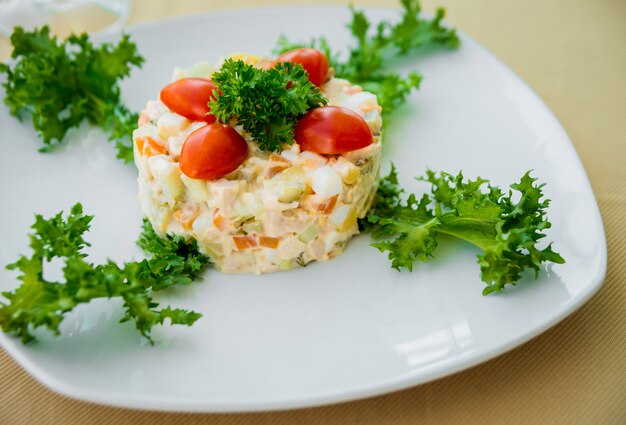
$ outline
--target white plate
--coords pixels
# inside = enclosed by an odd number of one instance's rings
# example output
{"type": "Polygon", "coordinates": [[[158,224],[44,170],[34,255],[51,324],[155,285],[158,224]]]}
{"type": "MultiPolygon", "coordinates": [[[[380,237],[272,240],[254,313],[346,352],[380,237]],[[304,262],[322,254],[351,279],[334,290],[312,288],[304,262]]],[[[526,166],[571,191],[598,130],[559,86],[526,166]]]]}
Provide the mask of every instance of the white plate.
{"type": "MultiPolygon", "coordinates": [[[[397,163],[403,185],[412,190],[423,190],[412,178],[430,168],[487,177],[500,186],[513,182],[529,169],[547,185],[544,191],[553,202],[548,213],[553,225],[549,237],[568,263],[544,270],[536,283],[530,277],[501,294],[483,297],[475,249],[463,243],[444,242],[437,251],[437,260],[410,273],[392,271],[385,256],[369,246],[369,236],[355,237],[344,254],[331,261],[288,272],[260,276],[207,273],[204,281],[162,295],[163,302],[195,309],[205,316],[191,328],[165,327],[155,330],[156,347],[148,346],[129,323],[119,325],[120,303],[103,300],[77,309],[63,321],[61,338],[38,331],[39,342],[26,346],[5,334],[0,339],[6,350],[41,383],[61,393],[92,402],[147,409],[189,411],[241,411],[283,409],[350,400],[413,386],[465,369],[512,349],[560,321],[582,304],[600,287],[606,268],[606,246],[601,220],[588,179],[569,139],[551,112],[522,81],[481,46],[462,34],[462,48],[456,52],[441,51],[406,64],[406,68],[417,68],[425,77],[422,87],[385,133],[385,173],[390,159],[397,163]]],[[[0,262],[5,265],[27,251],[27,232],[35,212],[51,214],[80,201],[95,218],[90,236],[92,261],[127,260],[140,254],[134,246],[140,222],[134,169],[115,160],[114,152],[97,130],[84,130],[83,139],[50,156],[35,152],[40,144],[28,124],[20,124],[1,107],[0,120],[5,158],[0,173],[0,188],[4,206],[0,211],[0,262]]],[[[345,8],[285,8],[248,10],[205,15],[137,27],[130,30],[147,62],[123,87],[129,106],[139,109],[168,82],[173,68],[239,51],[269,54],[280,32],[304,41],[325,31],[333,46],[345,46],[349,39],[344,26],[350,16],[345,8]]],[[[0,289],[7,290],[17,285],[14,272],[0,271],[0,289]]],[[[397,10],[370,10],[373,19],[396,18],[397,10]]]]}

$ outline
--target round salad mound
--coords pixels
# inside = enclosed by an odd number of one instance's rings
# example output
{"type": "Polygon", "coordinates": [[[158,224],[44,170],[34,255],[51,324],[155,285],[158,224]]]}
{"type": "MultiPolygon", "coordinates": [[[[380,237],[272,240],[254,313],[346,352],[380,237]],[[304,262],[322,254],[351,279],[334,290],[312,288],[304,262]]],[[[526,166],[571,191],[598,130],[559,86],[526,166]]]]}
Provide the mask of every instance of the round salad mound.
{"type": "MultiPolygon", "coordinates": [[[[265,273],[303,266],[314,260],[325,261],[340,254],[351,237],[358,233],[357,219],[365,217],[376,193],[381,154],[381,109],[374,95],[345,80],[333,77],[331,71],[318,87],[330,106],[347,108],[362,117],[373,136],[372,142],[364,148],[333,154],[312,152],[294,141],[273,152],[262,150],[254,139],[238,125],[233,129],[247,141],[247,155],[236,169],[218,178],[190,178],[181,168],[181,153],[191,134],[206,126],[217,125],[187,118],[172,111],[160,100],[148,101],[133,135],[135,163],[138,169],[139,198],[143,212],[159,235],[173,234],[197,241],[200,251],[209,256],[218,270],[230,273],[265,273]]],[[[186,70],[176,69],[173,81],[191,77],[210,79],[215,69],[205,63],[186,70]]],[[[267,61],[251,55],[232,56],[255,66],[263,66],[267,61]]]]}

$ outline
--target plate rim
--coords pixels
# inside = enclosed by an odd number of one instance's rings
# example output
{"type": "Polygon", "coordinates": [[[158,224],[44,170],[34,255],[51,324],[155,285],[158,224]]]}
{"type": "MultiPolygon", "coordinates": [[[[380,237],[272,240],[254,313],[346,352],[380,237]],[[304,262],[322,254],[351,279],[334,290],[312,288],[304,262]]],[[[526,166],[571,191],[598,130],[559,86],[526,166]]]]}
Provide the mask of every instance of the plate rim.
{"type": "MultiPolygon", "coordinates": [[[[565,145],[572,150],[577,161],[575,165],[582,173],[586,187],[594,202],[593,207],[595,222],[598,226],[600,247],[598,273],[580,293],[573,297],[557,311],[532,330],[518,336],[508,343],[494,349],[474,355],[467,360],[468,352],[431,365],[429,371],[418,374],[404,373],[362,386],[358,389],[330,391],[323,394],[305,396],[301,395],[287,399],[239,403],[231,399],[207,401],[190,401],[170,396],[148,396],[107,393],[69,384],[54,377],[26,357],[20,349],[21,341],[0,331],[0,346],[34,379],[48,389],[67,397],[87,402],[121,408],[169,412],[224,413],[278,411],[337,404],[387,394],[417,386],[461,372],[497,357],[520,346],[555,326],[584,305],[602,287],[607,271],[607,246],[605,230],[597,199],[583,163],[572,141],[558,118],[531,86],[487,48],[458,28],[457,33],[463,44],[469,43],[486,55],[517,83],[527,89],[542,112],[551,118],[566,141],[565,145]]],[[[119,32],[101,32],[92,34],[92,40],[103,41],[124,34],[170,25],[182,25],[186,22],[197,21],[223,16],[274,12],[281,10],[346,10],[344,5],[272,5],[252,7],[238,7],[178,16],[130,25],[119,32]]],[[[360,7],[367,12],[387,12],[401,9],[397,7],[360,7]]],[[[423,16],[433,15],[423,12],[423,16]]]]}

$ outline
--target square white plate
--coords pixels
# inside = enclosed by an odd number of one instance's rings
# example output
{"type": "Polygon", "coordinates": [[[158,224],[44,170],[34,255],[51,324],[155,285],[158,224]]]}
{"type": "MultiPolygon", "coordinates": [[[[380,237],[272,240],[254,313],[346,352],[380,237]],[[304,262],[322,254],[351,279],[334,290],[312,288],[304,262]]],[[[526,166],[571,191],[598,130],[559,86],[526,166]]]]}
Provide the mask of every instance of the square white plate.
{"type": "MultiPolygon", "coordinates": [[[[482,47],[461,33],[462,47],[457,51],[440,51],[403,64],[405,70],[416,68],[425,76],[423,86],[386,128],[384,173],[392,159],[399,169],[402,185],[413,192],[426,189],[412,179],[429,168],[488,178],[497,185],[507,185],[519,179],[527,169],[547,185],[544,192],[551,201],[549,238],[568,263],[543,270],[536,283],[529,274],[518,286],[484,298],[474,247],[445,240],[438,249],[436,262],[419,265],[414,273],[392,271],[386,257],[371,247],[367,234],[355,238],[341,257],[305,268],[262,276],[207,273],[203,281],[162,294],[160,301],[200,311],[205,316],[191,328],[164,326],[154,331],[156,346],[147,345],[130,323],[120,324],[120,303],[103,299],[78,308],[64,319],[61,338],[37,331],[39,342],[25,346],[13,338],[2,334],[0,341],[6,350],[39,381],[60,393],[90,401],[137,408],[186,411],[242,411],[279,409],[317,405],[379,394],[423,383],[475,365],[519,345],[552,326],[583,304],[600,286],[606,270],[606,244],[600,216],[589,182],[573,147],[557,120],[530,88],[482,47]]],[[[40,143],[29,125],[19,123],[0,106],[0,124],[5,160],[0,170],[0,192],[4,203],[0,213],[0,264],[8,264],[27,251],[27,235],[34,213],[53,214],[80,201],[95,218],[88,239],[93,245],[90,259],[123,261],[141,256],[134,244],[141,223],[134,168],[115,159],[114,151],[100,131],[84,129],[75,134],[68,146],[53,154],[37,154],[40,143]]],[[[324,33],[337,48],[350,42],[344,26],[350,17],[346,9],[316,7],[244,10],[189,17],[129,29],[147,63],[124,84],[123,93],[131,108],[140,109],[169,81],[173,66],[185,66],[240,51],[269,55],[280,33],[301,41],[324,33]]],[[[13,272],[1,270],[0,289],[9,290],[18,284],[13,272]]],[[[368,10],[373,20],[397,18],[397,10],[368,10]]]]}

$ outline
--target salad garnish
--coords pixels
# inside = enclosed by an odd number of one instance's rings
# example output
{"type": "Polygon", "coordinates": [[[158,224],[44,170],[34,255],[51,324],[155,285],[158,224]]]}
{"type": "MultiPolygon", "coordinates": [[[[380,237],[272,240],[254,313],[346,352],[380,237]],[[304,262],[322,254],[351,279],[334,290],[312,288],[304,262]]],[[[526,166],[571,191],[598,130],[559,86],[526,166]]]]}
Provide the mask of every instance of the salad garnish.
{"type": "Polygon", "coordinates": [[[465,180],[461,172],[455,175],[430,171],[418,179],[431,184],[431,194],[424,194],[419,198],[399,187],[396,169],[392,166],[391,172],[380,180],[376,204],[361,223],[362,227],[371,230],[372,239],[385,239],[371,245],[383,252],[387,252],[393,268],[398,270],[405,268],[412,271],[415,260],[427,262],[433,258],[433,254],[438,245],[438,234],[445,234],[467,241],[483,251],[477,255],[482,279],[487,285],[483,290],[483,295],[502,290],[506,284],[514,285],[521,279],[523,270],[532,269],[537,279],[542,262],[565,263],[564,259],[552,249],[551,244],[542,249],[537,248],[538,241],[546,236],[543,230],[552,227],[545,214],[550,200],[543,200],[542,184],[538,184],[528,171],[518,182],[510,186],[517,196],[512,191],[504,192],[484,179],[465,180]]]}
{"type": "Polygon", "coordinates": [[[313,47],[324,52],[337,77],[344,78],[354,84],[358,84],[366,91],[376,94],[384,115],[387,116],[403,103],[412,90],[418,89],[422,78],[417,72],[411,72],[405,77],[390,70],[398,59],[428,48],[457,48],[460,42],[455,30],[442,25],[442,21],[445,16],[445,9],[439,8],[432,19],[425,19],[420,16],[421,8],[418,0],[400,0],[404,11],[401,20],[396,24],[386,21],[380,22],[372,33],[372,25],[363,11],[351,6],[352,20],[348,27],[356,43],[348,51],[346,55],[333,51],[325,37],[316,38],[307,43],[291,42],[284,34],[279,38],[275,53],[280,54],[293,49],[305,47],[313,47]]]}
{"type": "Polygon", "coordinates": [[[209,263],[209,259],[199,252],[195,243],[189,243],[176,236],[159,237],[145,219],[143,229],[137,244],[148,255],[148,259],[120,264],[110,261],[104,264],[92,264],[86,260],[85,248],[91,245],[82,237],[89,229],[93,216],[85,215],[81,203],[76,203],[65,218],[61,212],[47,219],[38,214],[31,228],[35,231],[30,235],[31,256],[22,255],[16,262],[6,266],[12,270],[19,270],[22,284],[13,291],[2,293],[9,303],[0,302],[0,324],[4,332],[12,334],[26,343],[34,339],[32,329],[43,326],[59,336],[59,326],[65,315],[78,305],[99,298],[122,298],[125,313],[120,322],[133,321],[137,330],[152,343],[150,332],[153,326],[164,323],[167,318],[171,324],[191,325],[202,316],[197,312],[167,307],[162,308],[152,299],[152,292],[162,290],[178,284],[185,285],[197,279],[209,263]],[[47,280],[44,275],[44,267],[53,259],[62,260],[64,282],[47,280]]]}
{"type": "Polygon", "coordinates": [[[278,62],[266,70],[254,67],[239,60],[227,59],[219,71],[213,73],[211,78],[220,90],[217,96],[209,101],[210,112],[222,123],[234,122],[239,125],[252,136],[262,150],[271,151],[279,151],[283,144],[292,144],[294,140],[294,128],[298,119],[311,109],[322,105],[326,105],[327,101],[316,86],[309,81],[307,73],[302,65],[291,62],[278,62]]]}
{"type": "Polygon", "coordinates": [[[133,161],[132,132],[136,126],[138,114],[129,110],[121,101],[119,82],[130,74],[133,67],[140,67],[145,60],[138,54],[136,46],[127,35],[123,36],[118,44],[104,43],[96,47],[86,34],[72,35],[62,41],[50,34],[50,29],[46,26],[29,32],[17,26],[11,35],[13,66],[0,62],[0,76],[4,75],[6,81],[2,83],[6,91],[4,102],[9,108],[11,114],[21,120],[29,116],[44,145],[39,151],[49,152],[62,143],[67,132],[72,128],[76,128],[85,120],[109,133],[109,139],[115,142],[118,157],[128,163],[133,161]]]}

